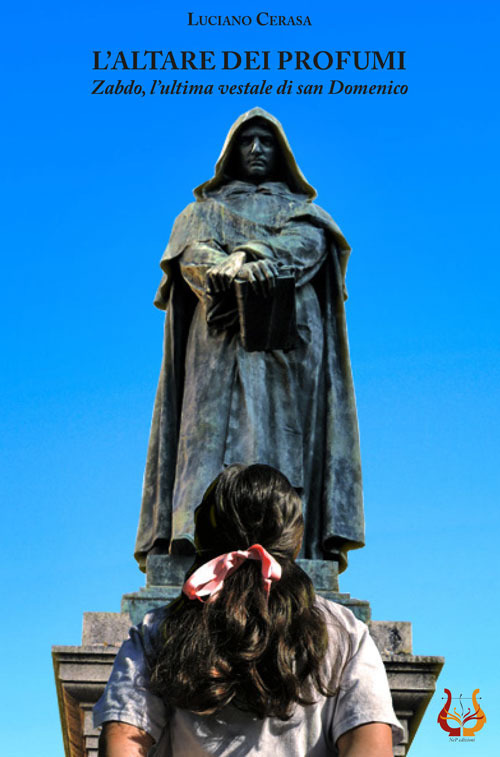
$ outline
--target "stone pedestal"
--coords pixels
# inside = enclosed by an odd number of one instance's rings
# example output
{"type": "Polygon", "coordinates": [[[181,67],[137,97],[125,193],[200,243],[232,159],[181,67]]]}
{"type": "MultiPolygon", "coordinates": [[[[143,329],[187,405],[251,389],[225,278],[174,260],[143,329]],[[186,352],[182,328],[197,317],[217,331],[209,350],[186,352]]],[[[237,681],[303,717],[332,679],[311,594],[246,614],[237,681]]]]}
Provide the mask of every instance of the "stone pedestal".
{"type": "MultiPolygon", "coordinates": [[[[146,586],[137,592],[130,593],[123,595],[121,607],[121,611],[129,614],[133,624],[139,623],[146,612],[165,605],[179,594],[186,572],[192,564],[192,557],[174,557],[159,555],[149,555],[147,559],[147,575],[146,586]]],[[[338,592],[338,563],[331,561],[309,560],[298,559],[297,563],[311,578],[317,592],[327,598],[349,607],[358,618],[365,622],[370,621],[370,607],[367,601],[351,598],[349,594],[338,592]]]]}
{"type": "MultiPolygon", "coordinates": [[[[53,646],[53,657],[65,752],[66,757],[97,757],[98,732],[92,726],[91,710],[103,690],[111,671],[115,656],[131,625],[139,622],[147,611],[163,605],[178,595],[184,574],[191,562],[189,558],[174,558],[152,555],[148,558],[146,587],[123,596],[121,613],[84,613],[82,646],[53,646]]],[[[347,606],[361,619],[368,623],[372,635],[381,653],[388,676],[395,711],[405,730],[405,740],[393,753],[399,757],[406,755],[428,704],[435,690],[435,684],[444,662],[443,657],[415,656],[412,652],[411,622],[371,621],[369,602],[355,599],[338,591],[337,564],[318,561],[299,561],[302,567],[312,578],[318,593],[347,606]]]]}

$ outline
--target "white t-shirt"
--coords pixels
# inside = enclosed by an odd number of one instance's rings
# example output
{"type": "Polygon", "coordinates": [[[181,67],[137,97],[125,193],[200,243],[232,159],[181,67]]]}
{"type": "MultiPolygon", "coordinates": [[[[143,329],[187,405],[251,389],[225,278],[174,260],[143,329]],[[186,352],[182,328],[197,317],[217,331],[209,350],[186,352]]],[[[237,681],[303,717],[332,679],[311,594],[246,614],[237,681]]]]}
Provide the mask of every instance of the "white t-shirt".
{"type": "Polygon", "coordinates": [[[138,727],[150,734],[156,743],[149,753],[150,757],[203,757],[211,754],[220,757],[250,757],[269,754],[273,757],[325,757],[337,754],[335,744],[341,735],[352,728],[371,722],[391,724],[394,744],[399,743],[403,735],[403,730],[394,713],[388,682],[380,655],[364,624],[347,608],[317,596],[317,604],[323,610],[331,643],[324,661],[326,679],[338,690],[334,697],[325,697],[317,693],[315,705],[297,706],[291,719],[287,721],[271,718],[261,719],[230,706],[212,716],[200,716],[185,710],[167,709],[162,699],[148,691],[150,664],[155,655],[159,627],[165,616],[165,608],[148,613],[140,626],[131,628],[129,639],[125,641],[117,655],[111,675],[103,695],[94,707],[94,722],[95,728],[107,721],[121,721],[138,727]],[[338,644],[339,633],[346,637],[347,643],[338,644]]]}

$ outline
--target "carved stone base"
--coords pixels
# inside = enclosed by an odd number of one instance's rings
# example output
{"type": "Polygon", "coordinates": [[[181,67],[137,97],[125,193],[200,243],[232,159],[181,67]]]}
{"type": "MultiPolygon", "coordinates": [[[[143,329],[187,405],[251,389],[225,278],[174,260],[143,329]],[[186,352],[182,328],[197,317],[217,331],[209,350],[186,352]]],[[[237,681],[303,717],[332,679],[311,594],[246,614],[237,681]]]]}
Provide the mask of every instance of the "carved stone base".
{"type": "MultiPolygon", "coordinates": [[[[53,646],[53,657],[65,752],[66,757],[97,757],[98,730],[92,728],[91,709],[102,693],[109,676],[115,656],[131,625],[140,622],[146,611],[163,605],[179,594],[185,571],[190,565],[190,558],[170,558],[163,556],[151,556],[148,560],[147,584],[144,589],[122,596],[122,613],[84,613],[82,646],[53,646]]],[[[394,755],[402,757],[407,754],[422,717],[435,690],[436,681],[444,662],[443,657],[413,656],[412,651],[411,622],[370,621],[369,603],[338,592],[336,564],[317,561],[300,561],[301,566],[312,578],[319,593],[347,606],[360,618],[369,624],[370,632],[382,655],[388,676],[395,711],[405,730],[404,743],[395,748],[394,755]]]]}
{"type": "MultiPolygon", "coordinates": [[[[121,611],[129,614],[134,625],[139,623],[147,611],[163,606],[179,595],[186,571],[191,567],[192,557],[174,557],[163,555],[149,555],[147,559],[147,575],[146,586],[135,592],[123,595],[121,606],[121,611]]],[[[338,563],[327,561],[298,559],[297,563],[311,578],[317,592],[327,598],[349,607],[354,614],[364,622],[369,622],[371,615],[369,602],[352,598],[346,593],[338,592],[338,563]]]]}

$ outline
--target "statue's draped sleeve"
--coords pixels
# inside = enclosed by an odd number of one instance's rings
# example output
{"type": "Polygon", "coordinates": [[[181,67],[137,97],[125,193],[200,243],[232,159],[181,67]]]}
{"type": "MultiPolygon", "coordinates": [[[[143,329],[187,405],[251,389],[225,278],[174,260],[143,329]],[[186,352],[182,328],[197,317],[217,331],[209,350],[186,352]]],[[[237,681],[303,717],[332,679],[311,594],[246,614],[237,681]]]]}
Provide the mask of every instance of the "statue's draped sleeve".
{"type": "Polygon", "coordinates": [[[189,205],[177,218],[174,224],[170,238],[160,264],[164,274],[159,287],[154,301],[156,306],[161,309],[166,309],[174,274],[173,261],[181,258],[185,252],[184,264],[198,264],[200,269],[197,273],[193,269],[193,290],[199,297],[199,287],[200,281],[196,281],[206,272],[207,268],[223,261],[227,256],[222,244],[223,235],[220,215],[212,202],[196,202],[189,205]],[[193,245],[200,248],[195,255],[189,255],[188,251],[193,245]]]}
{"type": "MultiPolygon", "coordinates": [[[[182,276],[196,296],[210,308],[214,308],[214,299],[207,289],[207,270],[227,259],[227,255],[236,250],[244,250],[248,262],[261,259],[269,259],[279,262],[279,267],[293,269],[297,286],[301,286],[313,279],[324,261],[326,252],[325,232],[330,224],[323,219],[318,220],[315,207],[302,202],[300,213],[295,210],[278,218],[275,226],[260,225],[231,212],[227,206],[212,199],[204,201],[191,204],[177,218],[161,263],[164,274],[155,299],[155,305],[161,309],[166,309],[173,273],[173,260],[177,261],[182,276]]],[[[231,309],[234,303],[228,302],[224,309],[231,309]]],[[[221,308],[221,302],[216,305],[221,308]]]]}
{"type": "Polygon", "coordinates": [[[236,297],[232,288],[216,293],[211,289],[207,275],[211,268],[227,260],[228,255],[219,245],[216,240],[208,240],[188,245],[184,250],[179,259],[179,267],[182,277],[202,304],[205,310],[205,317],[208,325],[218,331],[230,328],[236,324],[238,320],[236,297]]]}

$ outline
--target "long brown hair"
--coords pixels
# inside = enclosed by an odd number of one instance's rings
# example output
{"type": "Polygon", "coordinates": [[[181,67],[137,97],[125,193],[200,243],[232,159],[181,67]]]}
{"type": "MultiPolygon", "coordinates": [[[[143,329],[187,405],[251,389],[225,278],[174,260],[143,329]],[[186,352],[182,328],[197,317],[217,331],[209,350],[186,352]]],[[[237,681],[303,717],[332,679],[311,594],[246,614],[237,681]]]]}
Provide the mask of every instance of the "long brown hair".
{"type": "Polygon", "coordinates": [[[305,705],[313,703],[318,692],[328,697],[334,693],[323,679],[322,666],[329,640],[324,616],[315,603],[315,592],[310,578],[294,563],[302,541],[303,527],[301,500],[285,476],[267,465],[246,466],[235,464],[225,469],[209,487],[195,515],[196,560],[189,574],[202,564],[225,552],[246,548],[255,543],[261,544],[282,565],[282,578],[273,583],[268,597],[263,584],[259,563],[249,559],[224,581],[224,586],[213,600],[204,603],[181,596],[170,607],[162,627],[162,644],[152,675],[152,689],[171,706],[206,715],[215,713],[230,703],[259,717],[274,716],[284,720],[291,716],[294,703],[305,705]]]}

